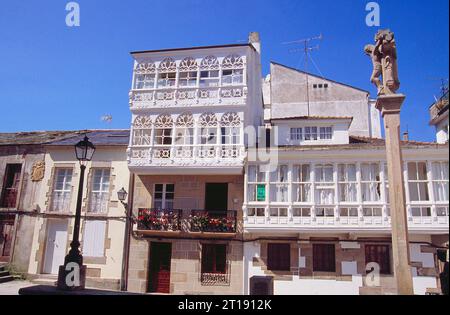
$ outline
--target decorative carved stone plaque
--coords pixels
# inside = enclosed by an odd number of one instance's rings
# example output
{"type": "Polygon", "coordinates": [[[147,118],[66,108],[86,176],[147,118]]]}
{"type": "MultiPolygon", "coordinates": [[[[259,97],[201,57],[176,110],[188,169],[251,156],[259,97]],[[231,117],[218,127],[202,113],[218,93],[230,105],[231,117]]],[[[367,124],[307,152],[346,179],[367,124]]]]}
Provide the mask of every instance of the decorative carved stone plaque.
{"type": "Polygon", "coordinates": [[[45,166],[45,162],[43,161],[37,161],[33,164],[32,168],[31,179],[33,182],[37,182],[42,180],[44,178],[45,166]]]}

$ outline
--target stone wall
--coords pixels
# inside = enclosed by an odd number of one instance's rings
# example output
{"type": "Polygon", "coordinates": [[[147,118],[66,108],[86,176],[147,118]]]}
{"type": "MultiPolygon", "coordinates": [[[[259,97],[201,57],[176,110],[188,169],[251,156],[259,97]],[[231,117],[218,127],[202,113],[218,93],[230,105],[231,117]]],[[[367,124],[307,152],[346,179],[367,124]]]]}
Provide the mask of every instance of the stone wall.
{"type": "MultiPolygon", "coordinates": [[[[337,237],[324,239],[312,238],[308,241],[265,241],[247,242],[244,246],[244,252],[245,260],[244,265],[246,282],[244,292],[249,294],[249,279],[253,276],[263,276],[274,277],[274,294],[292,294],[297,295],[308,294],[331,295],[359,295],[396,294],[396,282],[393,274],[392,249],[391,250],[391,275],[380,275],[380,286],[368,286],[365,280],[366,276],[365,244],[385,244],[390,246],[390,240],[382,237],[360,239],[360,241],[342,241],[337,237]],[[291,247],[291,270],[286,272],[270,271],[267,267],[267,243],[289,243],[291,247]],[[335,244],[336,272],[330,273],[313,271],[313,247],[314,243],[326,243],[335,244]]],[[[410,246],[412,270],[415,294],[423,295],[427,292],[436,292],[438,288],[438,272],[434,254],[436,249],[426,244],[430,241],[428,236],[415,236],[410,246]]]]}
{"type": "Polygon", "coordinates": [[[129,262],[128,281],[128,291],[132,292],[143,293],[148,292],[149,272],[148,272],[151,254],[150,251],[151,242],[163,242],[172,244],[171,268],[170,279],[170,293],[178,295],[199,295],[203,294],[208,295],[214,294],[227,295],[237,295],[243,293],[242,282],[243,284],[243,246],[241,242],[237,241],[225,241],[195,240],[181,239],[177,240],[161,239],[156,240],[146,239],[139,239],[133,238],[131,242],[129,262]],[[228,284],[202,284],[200,279],[201,273],[201,260],[202,244],[227,244],[228,284]]]}

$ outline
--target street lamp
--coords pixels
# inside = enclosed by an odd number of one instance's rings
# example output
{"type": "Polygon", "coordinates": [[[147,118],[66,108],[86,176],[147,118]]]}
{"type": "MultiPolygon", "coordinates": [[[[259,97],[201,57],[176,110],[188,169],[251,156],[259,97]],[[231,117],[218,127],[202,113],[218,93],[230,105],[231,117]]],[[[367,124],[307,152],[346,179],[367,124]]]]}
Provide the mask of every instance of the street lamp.
{"type": "Polygon", "coordinates": [[[83,140],[79,142],[75,145],[75,151],[76,157],[80,163],[80,176],[76,208],[75,221],[74,226],[73,239],[70,245],[71,248],[64,261],[64,265],[59,267],[58,282],[58,288],[65,290],[77,290],[84,289],[85,285],[85,281],[86,269],[83,265],[83,258],[78,247],[80,246],[79,238],[81,215],[81,209],[83,190],[84,177],[86,166],[86,162],[91,161],[95,151],[95,147],[89,140],[86,135],[83,140]]]}
{"type": "Polygon", "coordinates": [[[127,197],[128,194],[124,188],[120,188],[122,189],[117,192],[118,199],[122,204],[126,205],[125,201],[127,197]]]}

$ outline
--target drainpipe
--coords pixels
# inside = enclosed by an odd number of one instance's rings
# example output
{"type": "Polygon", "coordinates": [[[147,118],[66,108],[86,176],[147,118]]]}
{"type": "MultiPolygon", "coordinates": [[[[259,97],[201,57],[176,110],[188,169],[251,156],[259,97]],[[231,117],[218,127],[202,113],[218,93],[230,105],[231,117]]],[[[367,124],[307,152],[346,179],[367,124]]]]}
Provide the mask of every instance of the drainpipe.
{"type": "Polygon", "coordinates": [[[130,244],[130,237],[132,230],[133,223],[131,219],[132,217],[133,202],[134,188],[135,176],[133,173],[130,175],[129,186],[129,191],[126,209],[126,221],[124,237],[124,242],[122,263],[121,284],[120,291],[127,291],[128,275],[129,258],[130,244]]]}

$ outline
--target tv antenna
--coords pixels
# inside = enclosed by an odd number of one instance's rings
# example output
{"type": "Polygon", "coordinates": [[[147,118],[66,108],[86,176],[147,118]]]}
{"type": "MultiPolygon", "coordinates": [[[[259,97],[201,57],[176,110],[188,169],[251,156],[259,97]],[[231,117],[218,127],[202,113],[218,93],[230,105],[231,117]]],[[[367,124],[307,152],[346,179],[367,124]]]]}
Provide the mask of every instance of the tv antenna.
{"type": "Polygon", "coordinates": [[[100,120],[107,123],[111,123],[113,118],[112,115],[108,114],[101,116],[100,120]]]}
{"type": "MultiPolygon", "coordinates": [[[[312,64],[316,67],[322,78],[324,77],[321,72],[312,58],[311,53],[316,50],[320,49],[320,44],[312,45],[312,42],[317,41],[322,41],[324,35],[320,34],[320,35],[314,37],[301,39],[282,43],[284,45],[291,45],[296,44],[301,45],[304,47],[289,50],[290,53],[294,53],[303,52],[304,67],[304,71],[306,76],[306,83],[307,105],[307,115],[310,116],[310,106],[309,87],[308,61],[311,60],[312,64]]],[[[301,59],[299,63],[301,63],[301,59]]]]}
{"type": "MultiPolygon", "coordinates": [[[[447,78],[429,78],[429,80],[434,81],[440,81],[441,85],[440,84],[440,89],[441,95],[438,97],[440,98],[444,97],[447,92],[449,91],[449,87],[448,85],[449,79],[447,78]]],[[[436,102],[438,100],[435,95],[436,102]]]]}

